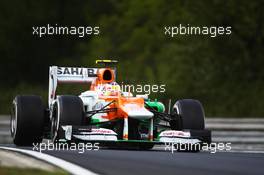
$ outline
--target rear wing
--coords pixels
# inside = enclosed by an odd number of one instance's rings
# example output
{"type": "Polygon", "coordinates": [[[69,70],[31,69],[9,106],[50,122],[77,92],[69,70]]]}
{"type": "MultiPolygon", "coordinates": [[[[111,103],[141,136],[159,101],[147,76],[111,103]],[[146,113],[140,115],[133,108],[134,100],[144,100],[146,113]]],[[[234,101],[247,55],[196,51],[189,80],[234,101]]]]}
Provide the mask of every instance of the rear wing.
{"type": "Polygon", "coordinates": [[[51,66],[49,69],[49,98],[48,96],[49,102],[49,106],[51,106],[53,100],[55,99],[56,95],[56,91],[58,83],[91,83],[96,80],[97,76],[97,72],[98,68],[91,68],[71,67],[65,67],[51,66]]]}

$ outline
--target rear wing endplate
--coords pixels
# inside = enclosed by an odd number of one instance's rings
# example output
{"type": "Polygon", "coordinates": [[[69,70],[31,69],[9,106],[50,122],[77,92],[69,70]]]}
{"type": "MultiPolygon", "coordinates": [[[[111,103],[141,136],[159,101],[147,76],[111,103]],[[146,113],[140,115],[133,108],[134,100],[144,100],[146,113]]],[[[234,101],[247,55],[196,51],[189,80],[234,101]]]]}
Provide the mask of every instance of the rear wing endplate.
{"type": "Polygon", "coordinates": [[[55,99],[56,95],[56,91],[58,83],[91,83],[96,80],[97,76],[97,68],[92,68],[72,67],[65,67],[51,66],[49,69],[49,98],[48,96],[49,102],[49,106],[51,106],[53,100],[55,99]]]}

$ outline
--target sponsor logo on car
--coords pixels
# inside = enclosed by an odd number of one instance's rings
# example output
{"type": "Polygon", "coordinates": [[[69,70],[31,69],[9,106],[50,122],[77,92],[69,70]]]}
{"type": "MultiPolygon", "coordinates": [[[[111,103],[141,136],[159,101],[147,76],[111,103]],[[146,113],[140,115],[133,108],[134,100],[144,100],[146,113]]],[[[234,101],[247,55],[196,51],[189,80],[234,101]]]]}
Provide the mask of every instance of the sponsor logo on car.
{"type": "Polygon", "coordinates": [[[170,131],[163,131],[160,135],[160,137],[190,137],[190,132],[178,131],[168,130],[170,131]]]}
{"type": "Polygon", "coordinates": [[[97,74],[96,73],[97,69],[95,68],[86,68],[70,67],[58,67],[57,70],[57,74],[60,75],[84,75],[84,71],[85,73],[84,69],[88,70],[87,71],[88,77],[97,77],[97,74]]]}

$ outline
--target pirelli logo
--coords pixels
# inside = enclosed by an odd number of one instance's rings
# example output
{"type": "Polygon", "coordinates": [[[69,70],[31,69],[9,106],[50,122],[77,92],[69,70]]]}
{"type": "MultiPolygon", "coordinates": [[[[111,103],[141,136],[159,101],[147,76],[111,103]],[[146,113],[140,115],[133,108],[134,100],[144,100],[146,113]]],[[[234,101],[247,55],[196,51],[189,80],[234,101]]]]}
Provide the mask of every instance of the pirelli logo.
{"type": "Polygon", "coordinates": [[[73,75],[78,76],[84,76],[86,73],[88,76],[89,77],[97,77],[97,69],[95,68],[86,68],[70,67],[58,67],[57,70],[57,75],[62,76],[72,76],[70,75],[75,76],[73,75]]]}

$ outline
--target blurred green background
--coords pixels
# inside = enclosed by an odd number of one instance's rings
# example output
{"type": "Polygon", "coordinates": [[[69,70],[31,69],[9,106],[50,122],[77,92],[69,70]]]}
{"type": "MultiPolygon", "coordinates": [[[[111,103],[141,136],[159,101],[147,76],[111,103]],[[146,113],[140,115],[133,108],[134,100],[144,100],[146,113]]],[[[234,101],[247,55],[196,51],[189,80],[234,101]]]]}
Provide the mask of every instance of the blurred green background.
{"type": "Polygon", "coordinates": [[[250,0],[204,0],[200,1],[178,0],[137,0],[127,1],[103,0],[73,1],[65,0],[54,1],[15,0],[0,2],[0,108],[0,114],[8,114],[12,100],[16,94],[40,94],[47,100],[48,88],[48,69],[49,65],[72,66],[82,66],[93,67],[95,59],[102,58],[119,60],[118,73],[118,80],[124,82],[132,84],[166,84],[166,93],[160,94],[151,94],[152,98],[166,99],[193,98],[199,99],[203,104],[207,116],[218,117],[264,117],[264,111],[264,60],[263,56],[264,36],[264,1],[250,0]],[[90,36],[83,38],[68,35],[36,37],[32,33],[32,26],[45,26],[48,24],[62,26],[100,26],[100,36],[90,36]],[[180,24],[194,26],[232,26],[232,34],[212,38],[208,36],[188,35],[176,36],[172,39],[164,34],[164,26],[176,26],[180,24]]]}

